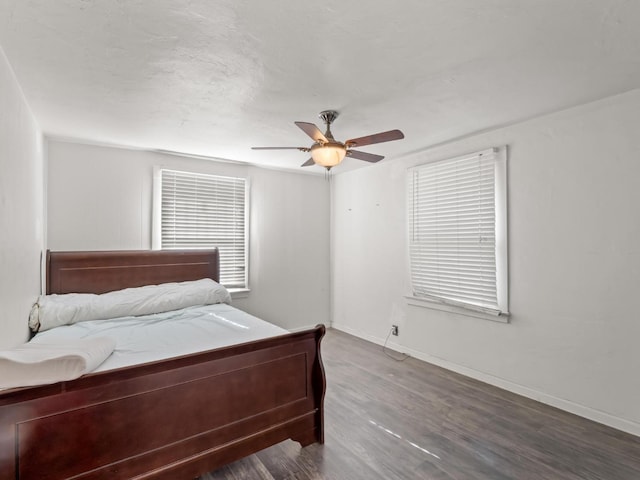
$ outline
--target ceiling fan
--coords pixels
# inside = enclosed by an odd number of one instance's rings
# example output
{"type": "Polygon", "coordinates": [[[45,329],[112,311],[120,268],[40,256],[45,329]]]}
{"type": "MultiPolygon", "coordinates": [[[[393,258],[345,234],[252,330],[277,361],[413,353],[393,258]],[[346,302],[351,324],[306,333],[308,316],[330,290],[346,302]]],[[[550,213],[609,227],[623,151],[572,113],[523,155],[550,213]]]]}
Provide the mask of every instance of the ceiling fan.
{"type": "Polygon", "coordinates": [[[335,140],[330,130],[330,126],[337,117],[339,112],[332,110],[321,111],[319,116],[327,126],[324,135],[314,124],[305,122],[293,122],[315,141],[310,147],[251,147],[255,150],[267,150],[294,149],[311,153],[311,158],[301,165],[304,167],[316,164],[324,167],[328,170],[342,162],[345,156],[373,163],[381,160],[385,157],[352,149],[352,148],[402,139],[405,135],[399,130],[393,130],[347,140],[343,143],[335,140]]]}

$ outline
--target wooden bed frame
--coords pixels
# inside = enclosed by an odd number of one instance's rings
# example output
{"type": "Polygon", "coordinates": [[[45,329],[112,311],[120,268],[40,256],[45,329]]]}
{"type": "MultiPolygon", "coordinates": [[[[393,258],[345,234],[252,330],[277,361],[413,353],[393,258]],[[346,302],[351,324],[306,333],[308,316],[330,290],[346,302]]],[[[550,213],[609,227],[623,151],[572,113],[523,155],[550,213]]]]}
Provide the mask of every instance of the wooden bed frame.
{"type": "MultiPolygon", "coordinates": [[[[292,439],[305,446],[315,442],[323,443],[323,406],[325,379],[320,352],[320,342],[326,330],[323,325],[310,330],[140,365],[86,375],[78,379],[51,385],[0,391],[0,480],[63,479],[85,480],[106,479],[191,479],[284,440],[292,439]]],[[[47,256],[47,293],[90,292],[99,293],[128,287],[209,277],[218,280],[218,250],[200,251],[49,252],[47,256]]]]}

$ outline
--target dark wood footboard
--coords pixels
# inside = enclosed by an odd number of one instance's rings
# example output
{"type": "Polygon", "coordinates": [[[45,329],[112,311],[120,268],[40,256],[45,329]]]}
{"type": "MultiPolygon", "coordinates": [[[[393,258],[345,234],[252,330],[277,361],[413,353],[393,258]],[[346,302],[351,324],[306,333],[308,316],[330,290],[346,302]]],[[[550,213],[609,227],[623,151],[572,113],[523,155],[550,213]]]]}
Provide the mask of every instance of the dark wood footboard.
{"type": "Polygon", "coordinates": [[[319,345],[325,331],[323,325],[311,330],[142,365],[88,375],[76,380],[53,385],[0,392],[0,479],[40,480],[47,479],[169,479],[192,478],[289,438],[306,445],[315,442],[323,442],[323,404],[325,381],[319,345]]]}

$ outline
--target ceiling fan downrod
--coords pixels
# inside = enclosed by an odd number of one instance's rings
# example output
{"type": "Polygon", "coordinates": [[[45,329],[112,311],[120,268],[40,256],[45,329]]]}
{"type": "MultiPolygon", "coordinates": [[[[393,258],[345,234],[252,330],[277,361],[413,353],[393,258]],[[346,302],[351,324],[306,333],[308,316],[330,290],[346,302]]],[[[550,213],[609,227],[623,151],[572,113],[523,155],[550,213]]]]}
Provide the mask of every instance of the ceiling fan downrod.
{"type": "Polygon", "coordinates": [[[322,119],[326,126],[326,131],[324,135],[328,139],[336,141],[335,140],[330,130],[330,126],[337,117],[338,117],[339,113],[334,110],[327,110],[320,112],[319,117],[322,119]]]}

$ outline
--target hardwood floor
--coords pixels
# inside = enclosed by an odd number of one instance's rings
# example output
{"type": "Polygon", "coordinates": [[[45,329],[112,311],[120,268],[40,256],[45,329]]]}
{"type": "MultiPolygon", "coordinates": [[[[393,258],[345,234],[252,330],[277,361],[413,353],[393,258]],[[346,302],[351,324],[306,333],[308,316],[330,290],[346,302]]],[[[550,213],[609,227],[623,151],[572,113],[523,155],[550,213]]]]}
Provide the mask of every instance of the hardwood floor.
{"type": "Polygon", "coordinates": [[[308,480],[312,479],[365,480],[425,479],[438,480],[640,480],[640,438],[601,425],[411,358],[399,363],[383,354],[380,347],[335,330],[329,330],[323,342],[323,353],[328,385],[325,403],[326,445],[312,445],[304,449],[292,441],[284,442],[204,476],[201,480],[308,480]]]}

